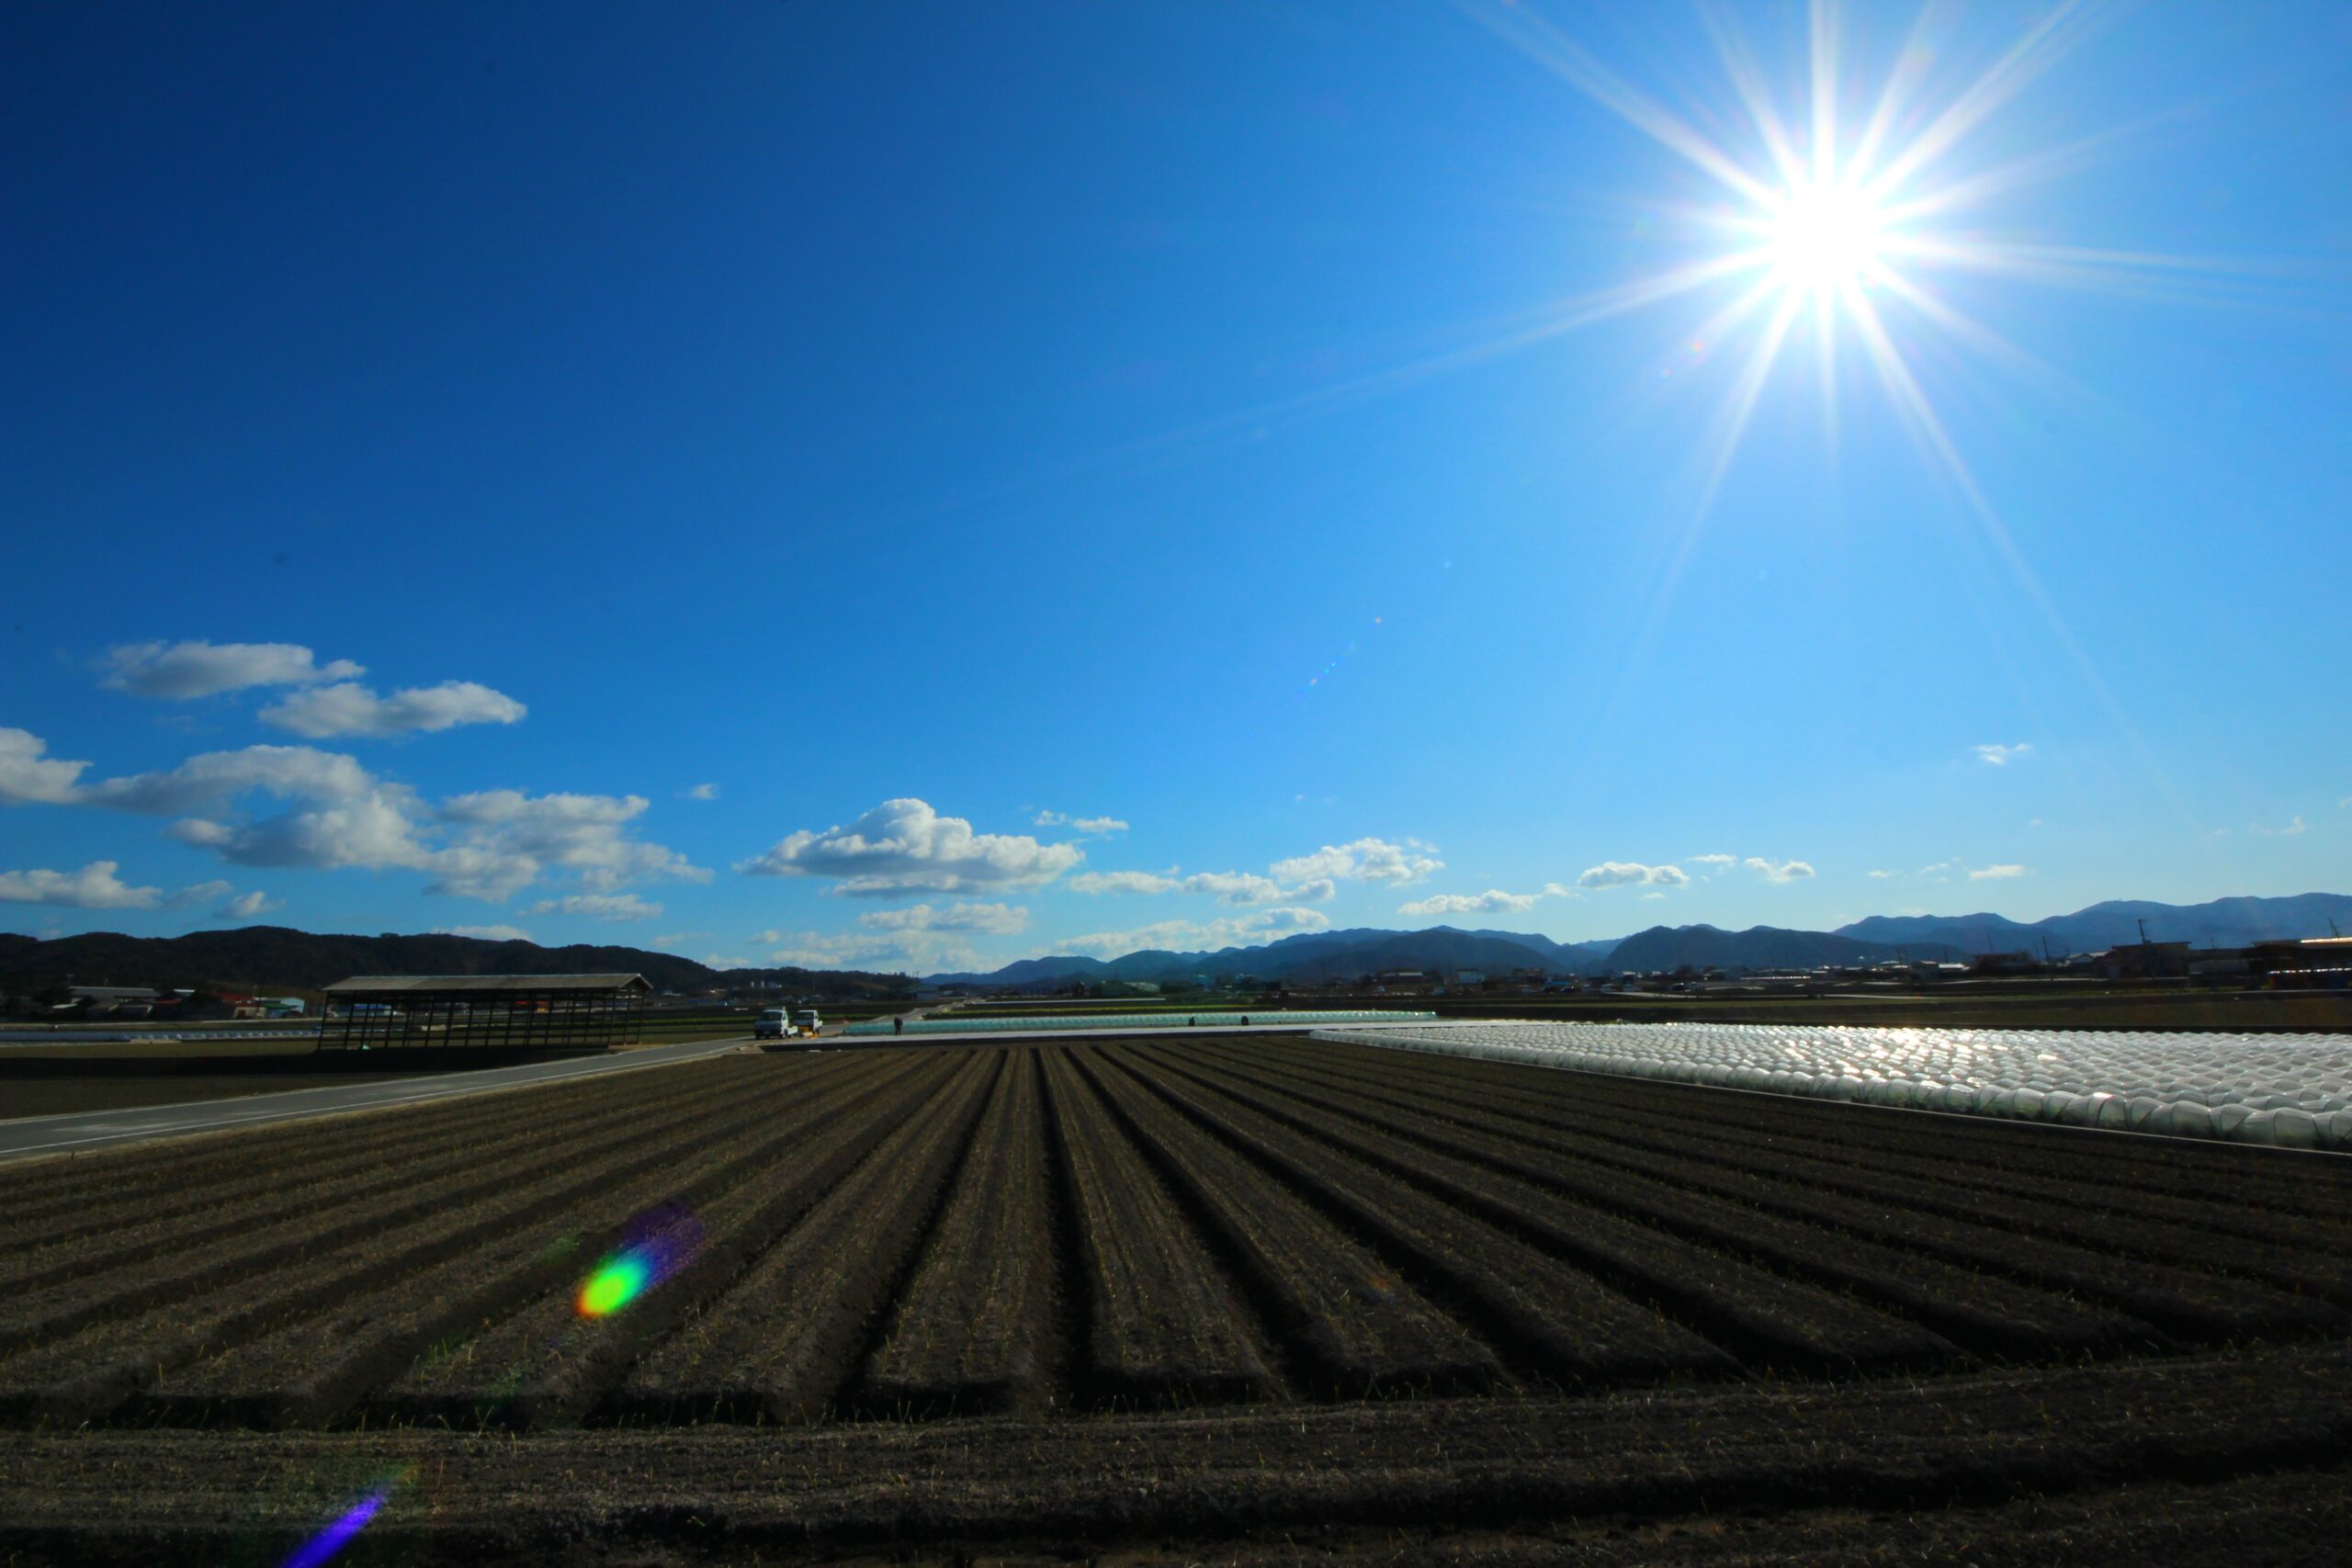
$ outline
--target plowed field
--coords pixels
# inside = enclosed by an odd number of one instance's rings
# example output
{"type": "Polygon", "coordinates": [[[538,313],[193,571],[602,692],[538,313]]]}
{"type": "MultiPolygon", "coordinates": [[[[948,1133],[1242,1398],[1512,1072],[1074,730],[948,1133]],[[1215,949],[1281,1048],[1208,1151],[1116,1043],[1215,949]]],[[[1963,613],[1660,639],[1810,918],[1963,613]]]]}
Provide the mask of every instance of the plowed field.
{"type": "Polygon", "coordinates": [[[349,1555],[646,1562],[1112,1551],[1137,1562],[1315,1558],[1644,1561],[1902,1560],[2063,1538],[2098,1553],[2327,1562],[2352,1517],[2352,1164],[2337,1156],[1958,1120],[1284,1039],[1216,1039],[735,1056],[533,1090],[11,1168],[0,1180],[0,1561],[279,1562],[347,1509],[363,1515],[349,1555]],[[2198,1509],[2203,1533],[2164,1534],[2170,1508],[2198,1509]]]}

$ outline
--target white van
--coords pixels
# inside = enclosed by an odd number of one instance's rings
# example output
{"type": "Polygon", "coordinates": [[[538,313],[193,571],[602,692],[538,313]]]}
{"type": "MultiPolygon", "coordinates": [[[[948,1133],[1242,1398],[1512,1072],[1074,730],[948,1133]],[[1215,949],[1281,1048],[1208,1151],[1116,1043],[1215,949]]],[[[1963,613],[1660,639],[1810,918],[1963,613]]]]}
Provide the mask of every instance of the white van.
{"type": "Polygon", "coordinates": [[[771,1008],[761,1012],[754,1023],[753,1033],[755,1039],[783,1039],[791,1032],[791,1022],[786,1010],[780,1008],[771,1008]]]}

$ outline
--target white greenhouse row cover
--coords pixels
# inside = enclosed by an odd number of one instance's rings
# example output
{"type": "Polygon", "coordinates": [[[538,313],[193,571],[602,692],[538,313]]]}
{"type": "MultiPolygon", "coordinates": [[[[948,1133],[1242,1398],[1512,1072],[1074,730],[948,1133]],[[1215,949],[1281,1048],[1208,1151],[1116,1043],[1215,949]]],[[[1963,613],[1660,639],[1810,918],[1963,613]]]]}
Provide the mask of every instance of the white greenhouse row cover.
{"type": "Polygon", "coordinates": [[[2325,1150],[2352,1150],[2352,1035],[2197,1033],[1752,1024],[1494,1022],[1428,1025],[1379,1031],[1317,1030],[1317,1039],[1881,1105],[2325,1150]]]}

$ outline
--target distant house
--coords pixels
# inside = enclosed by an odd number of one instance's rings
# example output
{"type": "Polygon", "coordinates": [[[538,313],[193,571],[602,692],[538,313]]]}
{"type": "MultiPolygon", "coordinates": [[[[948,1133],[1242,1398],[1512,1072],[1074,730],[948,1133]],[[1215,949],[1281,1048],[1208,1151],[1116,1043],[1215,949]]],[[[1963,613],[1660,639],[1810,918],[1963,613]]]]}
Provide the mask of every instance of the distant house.
{"type": "Polygon", "coordinates": [[[2138,943],[2118,944],[2098,958],[2098,966],[2109,980],[2186,976],[2188,972],[2192,951],[2188,942],[2150,942],[2138,943]]]}
{"type": "Polygon", "coordinates": [[[70,999],[63,1010],[79,1010],[85,1015],[132,1018],[145,1017],[162,998],[162,993],[148,987],[90,986],[71,986],[70,999]]]}

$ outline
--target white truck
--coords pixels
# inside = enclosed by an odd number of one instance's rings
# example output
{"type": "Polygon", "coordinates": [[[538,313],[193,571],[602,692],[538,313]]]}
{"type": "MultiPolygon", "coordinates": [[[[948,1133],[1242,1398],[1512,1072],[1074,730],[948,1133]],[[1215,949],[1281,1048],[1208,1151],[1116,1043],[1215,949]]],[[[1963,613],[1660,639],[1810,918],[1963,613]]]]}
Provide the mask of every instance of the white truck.
{"type": "Polygon", "coordinates": [[[814,1037],[820,1032],[821,1020],[818,1011],[812,1009],[804,1009],[794,1013],[791,1020],[793,1030],[814,1037]]]}
{"type": "Polygon", "coordinates": [[[753,1032],[754,1039],[784,1039],[792,1032],[792,1022],[787,1010],[781,1008],[771,1008],[761,1012],[754,1022],[753,1032]]]}

